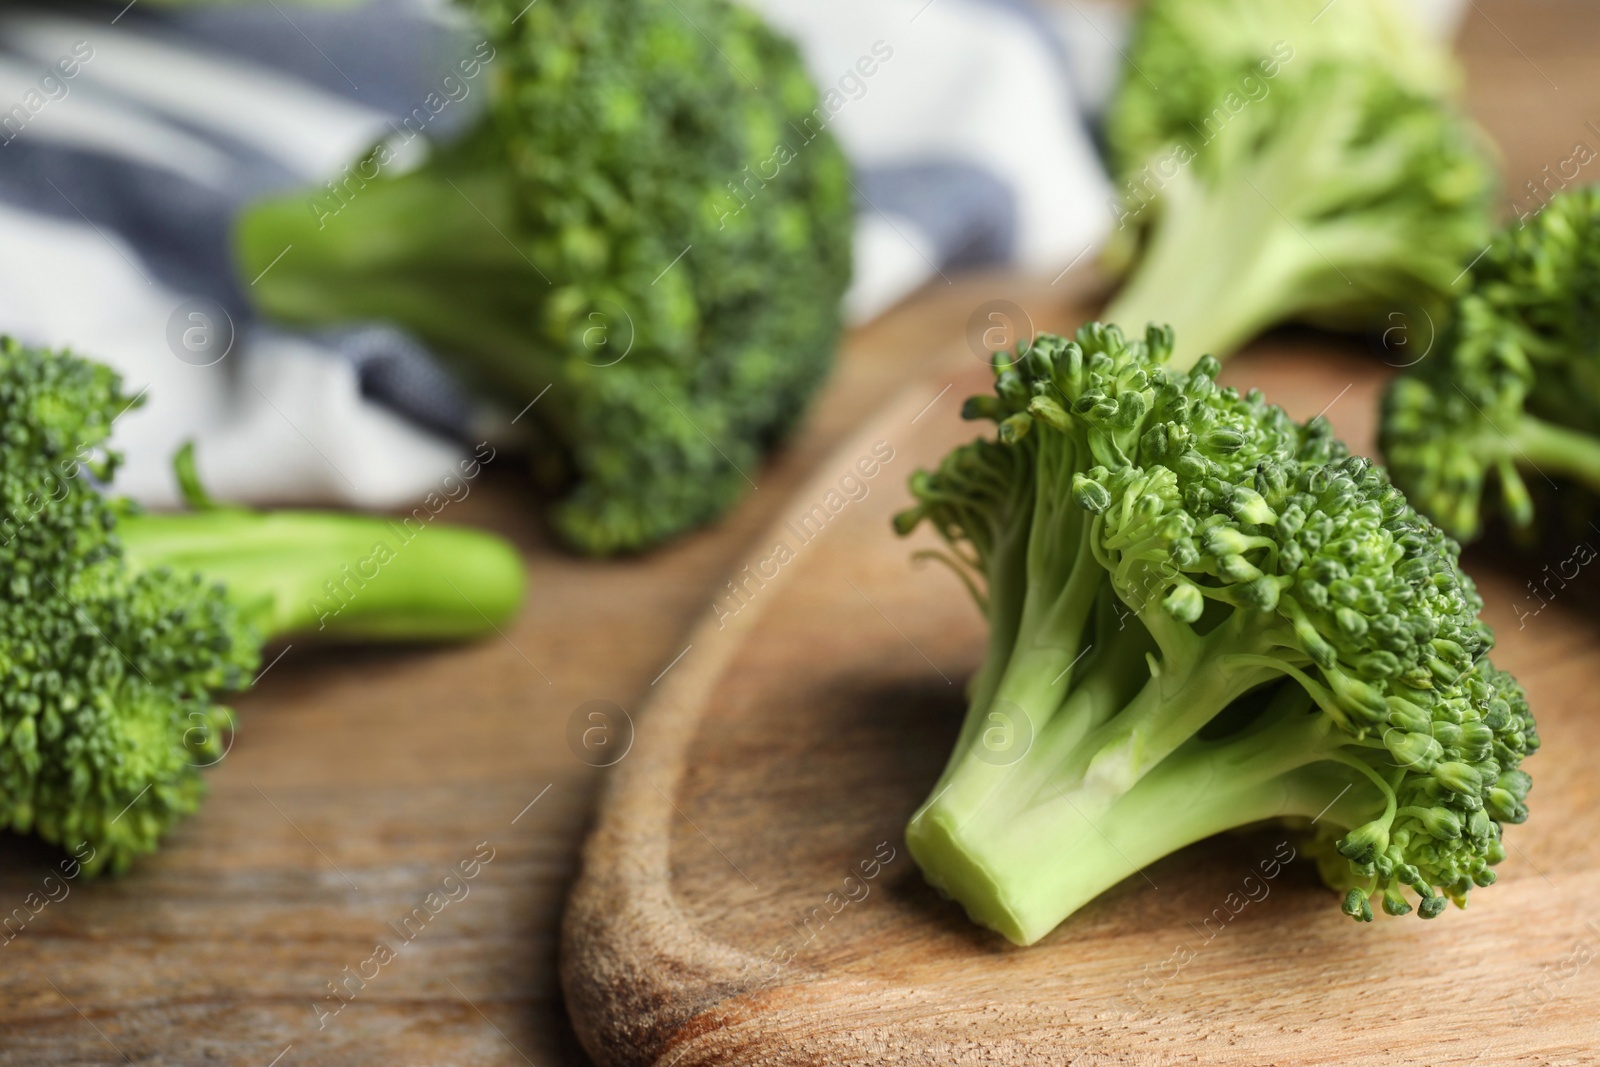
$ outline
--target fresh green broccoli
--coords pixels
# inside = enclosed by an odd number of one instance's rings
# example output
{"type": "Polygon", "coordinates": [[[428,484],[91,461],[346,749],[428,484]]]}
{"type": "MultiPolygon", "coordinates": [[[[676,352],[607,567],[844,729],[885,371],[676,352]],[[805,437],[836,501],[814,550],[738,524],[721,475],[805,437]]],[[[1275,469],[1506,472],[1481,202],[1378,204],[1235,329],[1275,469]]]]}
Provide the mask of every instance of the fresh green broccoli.
{"type": "Polygon", "coordinates": [[[1120,190],[1119,231],[1107,261],[1132,260],[1131,272],[1104,317],[1125,323],[1172,323],[1180,343],[1174,366],[1191,367],[1203,353],[1225,358],[1258,332],[1281,321],[1300,320],[1341,329],[1367,329],[1390,313],[1437,308],[1464,262],[1487,243],[1495,180],[1481,137],[1451,102],[1457,78],[1449,56],[1386,0],[1152,0],[1138,21],[1124,78],[1108,118],[1107,137],[1120,190]]]}
{"type": "Polygon", "coordinates": [[[1189,372],[1171,371],[1172,331],[1152,326],[1140,342],[1096,322],[1068,340],[1044,334],[998,362],[995,395],[970,398],[963,414],[998,422],[998,437],[961,446],[910,482],[917,505],[896,518],[900,533],[931,522],[978,596],[991,628],[985,662],[969,684],[969,712],[944,773],[907,828],[908,847],[931,883],[961,903],[972,918],[1022,945],[1034,942],[1095,896],[1155,860],[1212,834],[1268,819],[1313,830],[1325,880],[1344,893],[1345,912],[1369,920],[1374,895],[1390,915],[1408,912],[1407,887],[1426,918],[1494,880],[1503,823],[1523,822],[1530,778],[1517,766],[1539,743],[1521,687],[1483,658],[1492,642],[1473,583],[1457,569],[1458,546],[1414,511],[1378,466],[1349,454],[1322,419],[1297,425],[1280,409],[1213,383],[1218,363],[1208,356],[1189,372]]]}
{"type": "Polygon", "coordinates": [[[1458,301],[1438,353],[1422,359],[1392,385],[1385,401],[1381,443],[1397,482],[1425,513],[1456,537],[1470,541],[1482,531],[1485,513],[1499,513],[1513,530],[1526,531],[1534,520],[1534,495],[1550,498],[1561,488],[1600,493],[1600,187],[1590,186],[1556,195],[1536,217],[1506,228],[1472,268],[1472,283],[1458,301]],[[1498,482],[1497,506],[1485,502],[1486,485],[1498,482]]]}
{"type": "Polygon", "coordinates": [[[237,235],[241,268],[262,311],[305,324],[376,318],[398,322],[424,338],[469,382],[516,409],[542,396],[528,413],[543,435],[536,461],[569,477],[571,489],[553,513],[556,527],[575,547],[597,553],[644,548],[716,517],[745,492],[761,456],[794,426],[831,363],[850,266],[852,192],[848,171],[796,51],[746,10],[722,0],[486,0],[475,4],[491,42],[481,64],[491,85],[491,115],[462,143],[438,146],[423,167],[395,174],[385,145],[327,192],[268,201],[244,214],[237,235]]]}
{"type": "Polygon", "coordinates": [[[233,714],[213,701],[213,692],[245,689],[258,667],[261,644],[274,636],[305,631],[349,638],[434,639],[490,633],[516,610],[525,580],[516,552],[495,536],[459,527],[315,512],[260,513],[219,507],[193,514],[148,515],[100,493],[120,461],[105,445],[114,419],[131,405],[115,372],[92,361],[0,340],[0,584],[7,593],[0,608],[0,828],[31,833],[73,850],[89,871],[124,869],[136,855],[152,851],[177,819],[194,810],[204,790],[200,769],[221,759],[233,714]]]}

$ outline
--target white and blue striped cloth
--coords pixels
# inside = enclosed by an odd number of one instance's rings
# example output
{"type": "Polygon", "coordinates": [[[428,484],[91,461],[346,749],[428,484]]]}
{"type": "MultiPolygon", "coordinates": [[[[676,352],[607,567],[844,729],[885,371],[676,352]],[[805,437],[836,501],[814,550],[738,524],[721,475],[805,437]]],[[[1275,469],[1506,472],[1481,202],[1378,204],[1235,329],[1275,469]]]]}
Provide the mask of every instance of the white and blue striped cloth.
{"type": "MultiPolygon", "coordinates": [[[[453,79],[449,94],[438,90],[478,39],[446,0],[372,0],[357,4],[299,6],[287,0],[188,6],[56,1],[0,4],[0,330],[34,343],[71,347],[117,366],[146,404],[118,419],[115,442],[128,456],[118,486],[153,507],[177,502],[168,458],[184,439],[196,439],[201,476],[218,498],[251,503],[344,503],[374,507],[409,504],[455,466],[463,441],[493,432],[497,418],[464,395],[418,343],[379,323],[308,335],[279,330],[251,316],[248,283],[232,275],[227,236],[237,211],[256,196],[325,181],[423,107],[430,137],[449,137],[477,116],[487,79],[453,79]],[[196,359],[192,338],[211,342],[196,359]]],[[[746,0],[796,40],[833,116],[831,127],[853,162],[861,194],[850,317],[868,319],[918,287],[972,265],[1009,264],[1050,277],[1093,250],[1109,228],[1111,191],[1091,142],[1089,127],[1115,76],[1125,17],[1103,0],[1071,0],[1048,15],[1021,0],[746,0]]]]}

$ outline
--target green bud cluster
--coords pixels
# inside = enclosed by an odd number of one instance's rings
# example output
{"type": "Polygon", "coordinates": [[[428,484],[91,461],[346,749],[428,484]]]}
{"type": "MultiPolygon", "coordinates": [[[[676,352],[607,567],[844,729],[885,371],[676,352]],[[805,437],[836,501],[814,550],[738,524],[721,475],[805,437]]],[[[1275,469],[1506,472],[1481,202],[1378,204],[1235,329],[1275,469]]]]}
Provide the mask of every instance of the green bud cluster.
{"type": "Polygon", "coordinates": [[[1372,0],[1327,5],[1321,0],[1153,0],[1138,15],[1121,84],[1108,113],[1107,138],[1121,193],[1118,228],[1108,259],[1129,268],[1129,279],[1106,316],[1133,326],[1151,320],[1176,324],[1181,345],[1173,365],[1186,368],[1207,352],[1225,358],[1261,330],[1284,321],[1307,321],[1338,329],[1369,330],[1397,309],[1444,309],[1461,263],[1482,249],[1491,228],[1496,171],[1484,139],[1455,102],[1460,79],[1447,50],[1432,42],[1401,5],[1372,0]]]}
{"type": "MultiPolygon", "coordinates": [[[[1529,780],[1518,765],[1539,743],[1521,687],[1485,659],[1493,637],[1480,618],[1481,599],[1458,565],[1459,546],[1412,508],[1380,467],[1349,453],[1320,418],[1302,426],[1253,391],[1243,395],[1215,384],[1216,361],[1208,357],[1184,374],[1167,368],[1172,332],[1152,326],[1141,340],[1128,340],[1117,327],[1091,323],[1070,339],[1041,335],[999,364],[994,395],[969,401],[965,413],[996,422],[998,438],[961,447],[911,483],[918,504],[899,518],[902,531],[926,518],[992,586],[1018,527],[1062,495],[1088,520],[1088,545],[1104,588],[1135,614],[1156,645],[1161,672],[1196,671],[1212,660],[1236,674],[1235,695],[1264,684],[1297,684],[1326,723],[1323,735],[1300,735],[1308,751],[1281,754],[1295,775],[1320,762],[1352,771],[1353,788],[1320,826],[1340,825],[1322,860],[1328,883],[1349,891],[1346,912],[1370,919],[1369,897],[1379,895],[1390,914],[1409,909],[1399,889],[1415,891],[1423,917],[1437,914],[1445,896],[1464,904],[1468,888],[1493,882],[1492,865],[1501,860],[1500,825],[1524,820],[1529,780]]],[[[1029,546],[1030,575],[1054,549],[1036,541],[1029,546]]],[[[1101,596],[1085,581],[1073,587],[1078,598],[1101,596]]],[[[1031,537],[1055,536],[1035,521],[1031,537]]]]}
{"type": "Polygon", "coordinates": [[[795,427],[832,364],[850,272],[855,194],[826,110],[793,45],[743,5],[721,0],[462,0],[486,34],[489,113],[462,141],[434,145],[426,163],[411,171],[388,170],[323,218],[307,211],[304,191],[255,205],[241,217],[238,239],[244,279],[264,274],[250,292],[265,313],[297,322],[332,323],[375,317],[402,325],[426,340],[466,383],[516,413],[525,406],[537,476],[560,496],[551,513],[557,531],[575,548],[598,554],[644,550],[715,518],[745,494],[765,453],[795,427]]]}
{"type": "Polygon", "coordinates": [[[1440,346],[1395,382],[1385,397],[1381,443],[1396,478],[1421,508],[1455,536],[1472,540],[1496,515],[1516,531],[1532,526],[1539,496],[1570,511],[1574,494],[1590,505],[1600,488],[1600,381],[1594,373],[1600,339],[1600,187],[1589,186],[1558,194],[1538,215],[1506,227],[1472,268],[1472,283],[1457,300],[1440,346]]]}
{"type": "Polygon", "coordinates": [[[0,338],[0,584],[6,594],[0,606],[0,825],[74,849],[87,842],[94,850],[88,869],[124,868],[135,855],[150,851],[172,823],[195,808],[203,792],[199,769],[219,759],[233,716],[209,697],[213,690],[242,688],[257,665],[259,638],[229,605],[220,590],[191,575],[158,570],[129,573],[115,529],[128,506],[102,497],[95,483],[110,480],[118,458],[103,449],[114,419],[131,405],[111,369],[68,355],[30,348],[0,338]]]}
{"type": "Polygon", "coordinates": [[[1310,67],[1324,62],[1363,72],[1371,63],[1385,66],[1388,80],[1418,98],[1447,98],[1457,90],[1460,77],[1446,50],[1422,46],[1413,20],[1395,5],[1364,0],[1325,11],[1317,0],[1155,0],[1140,12],[1131,52],[1142,69],[1148,59],[1162,74],[1146,83],[1131,66],[1125,73],[1111,117],[1110,139],[1116,165],[1121,173],[1143,166],[1150,156],[1176,140],[1195,137],[1232,92],[1257,105],[1248,90],[1264,81],[1269,98],[1284,82],[1304,77],[1310,67]],[[1305,31],[1318,14],[1314,35],[1305,31]],[[1254,83],[1240,84],[1246,75],[1254,75],[1254,83]]]}
{"type": "Polygon", "coordinates": [[[177,479],[196,510],[169,514],[142,514],[131,502],[104,496],[121,458],[107,446],[115,419],[135,405],[112,369],[72,354],[32,348],[0,336],[0,681],[0,828],[32,833],[71,851],[89,873],[124,869],[197,805],[203,793],[201,771],[222,759],[231,743],[233,714],[212,695],[249,686],[265,639],[316,630],[326,639],[453,640],[497,631],[518,607],[526,581],[519,555],[501,539],[467,527],[441,523],[400,541],[390,520],[343,512],[257,511],[216,505],[199,486],[190,445],[176,456],[177,479]],[[381,574],[368,570],[356,585],[352,565],[376,565],[375,545],[383,551],[381,574]]]}

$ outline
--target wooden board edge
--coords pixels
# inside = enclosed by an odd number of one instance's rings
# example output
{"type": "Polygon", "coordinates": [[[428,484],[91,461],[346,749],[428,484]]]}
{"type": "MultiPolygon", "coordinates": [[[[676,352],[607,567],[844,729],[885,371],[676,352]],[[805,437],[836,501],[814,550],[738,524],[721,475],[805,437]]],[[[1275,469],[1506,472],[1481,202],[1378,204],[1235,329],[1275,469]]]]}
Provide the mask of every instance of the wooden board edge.
{"type": "MultiPolygon", "coordinates": [[[[710,1028],[724,1027],[746,1016],[751,995],[771,981],[767,962],[701,935],[674,901],[670,885],[671,820],[680,816],[674,800],[705,703],[748,634],[799,568],[785,568],[739,613],[705,620],[690,632],[692,653],[638,712],[632,749],[614,768],[601,790],[595,823],[583,850],[562,920],[559,950],[559,978],[572,1024],[587,1053],[602,1067],[635,1067],[660,1062],[665,1054],[710,1028]]],[[[932,374],[901,390],[873,419],[827,456],[792,499],[819,499],[836,486],[839,465],[847,466],[885,434],[882,428],[911,422],[941,390],[932,374]]],[[[783,537],[783,520],[777,520],[752,545],[770,544],[783,537]]]]}

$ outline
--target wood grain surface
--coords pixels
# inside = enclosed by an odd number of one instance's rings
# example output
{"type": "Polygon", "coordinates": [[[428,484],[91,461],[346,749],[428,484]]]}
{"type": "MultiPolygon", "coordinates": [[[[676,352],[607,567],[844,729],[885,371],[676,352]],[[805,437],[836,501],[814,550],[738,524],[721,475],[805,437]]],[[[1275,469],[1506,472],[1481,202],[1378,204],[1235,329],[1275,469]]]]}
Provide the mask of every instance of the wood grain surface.
{"type": "Polygon", "coordinates": [[[577,559],[549,543],[529,506],[527,484],[508,458],[491,462],[466,499],[450,505],[437,520],[478,524],[510,536],[522,549],[530,570],[529,601],[502,637],[463,647],[331,648],[298,641],[266,651],[271,665],[252,692],[235,700],[241,726],[229,755],[208,773],[211,795],[158,852],[121,879],[45,884],[63,856],[29,839],[0,834],[0,919],[22,907],[30,916],[0,935],[0,1064],[205,1063],[383,1065],[557,1064],[586,1062],[566,1020],[556,979],[556,937],[561,909],[605,770],[568,744],[568,723],[592,700],[636,712],[657,679],[694,666],[701,652],[684,635],[710,611],[712,588],[834,447],[933,357],[967,352],[964,331],[974,310],[1002,296],[1022,309],[1028,328],[1065,328],[1085,315],[1093,276],[1079,273],[1058,282],[974,275],[923,294],[848,338],[833,377],[795,441],[754,474],[758,489],[724,522],[644,558],[605,561],[577,559]],[[448,901],[426,924],[404,924],[431,892],[448,901]],[[486,842],[494,857],[468,881],[458,875],[486,842]],[[374,959],[380,942],[394,952],[387,964],[374,959]]]}
{"type": "MultiPolygon", "coordinates": [[[[1076,275],[1059,282],[994,275],[943,280],[849,338],[834,377],[795,442],[753,476],[760,488],[724,522],[647,558],[593,563],[561,553],[538,530],[520,474],[498,462],[441,520],[476,523],[506,533],[522,547],[533,577],[528,605],[504,637],[470,647],[372,651],[292,645],[237,707],[242,726],[232,751],[209,775],[213,795],[162,851],[121,880],[73,884],[0,946],[0,1064],[500,1065],[585,1063],[555,982],[560,914],[601,785],[650,753],[642,739],[619,766],[590,768],[567,745],[568,722],[586,701],[614,701],[645,725],[644,702],[710,648],[685,649],[729,573],[767,550],[764,533],[859,424],[939,360],[962,363],[968,319],[989,300],[1014,300],[1039,328],[1071,328],[1094,307],[1076,275]],[[330,1002],[329,984],[360,968],[459,863],[473,861],[484,841],[494,856],[366,985],[330,1002]]],[[[1472,106],[1504,150],[1511,191],[1569,158],[1578,139],[1598,148],[1600,21],[1586,1],[1476,0],[1462,32],[1472,106]]],[[[793,776],[781,830],[796,850],[792,861],[756,850],[747,870],[762,892],[739,879],[722,898],[687,904],[694,928],[734,946],[777,947],[741,933],[746,900],[792,899],[799,923],[832,887],[809,873],[830,848],[865,861],[878,841],[830,835],[849,798],[814,787],[836,752],[878,743],[894,721],[879,716],[777,751],[784,766],[751,759],[732,783],[793,776]]],[[[1159,1009],[1213,1035],[1190,1059],[1242,1063],[1258,1030],[1293,1032],[1284,1010],[1305,992],[1281,970],[1248,969],[1281,933],[1283,916],[1264,909],[1236,931],[1243,949],[1218,945],[1165,991],[1159,1009]],[[1204,989],[1242,974],[1265,996],[1224,1006],[1204,989]]],[[[1385,353],[1299,335],[1277,335],[1228,370],[1234,380],[1271,377],[1271,392],[1334,403],[1328,414],[1344,427],[1375,395],[1385,353]]],[[[1540,757],[1528,855],[1507,860],[1507,882],[1478,902],[1506,907],[1522,892],[1531,922],[1547,904],[1528,877],[1536,866],[1565,891],[1595,852],[1582,821],[1552,817],[1554,798],[1578,789],[1583,775],[1540,757]]],[[[1308,936],[1294,950],[1365,977],[1340,1006],[1351,1042],[1374,1026],[1403,1049],[1415,1031],[1484,1035],[1456,1021],[1448,987],[1415,988],[1432,1012],[1407,1027],[1375,991],[1378,959],[1339,928],[1334,943],[1308,936]]],[[[1538,707],[1570,699],[1572,720],[1593,702],[1580,665],[1593,649],[1592,605],[1561,601],[1504,643],[1525,643],[1538,707]]],[[[797,965],[834,967],[835,948],[874,924],[891,888],[928,912],[927,938],[950,938],[957,927],[921,896],[902,850],[868,899],[847,909],[797,965]]],[[[0,916],[24,905],[61,857],[29,840],[0,837],[0,916]]],[[[1584,1061],[1559,1050],[1570,1005],[1596,1005],[1595,969],[1584,966],[1521,1026],[1546,1034],[1554,1063],[1584,1061]]],[[[908,802],[913,752],[866,784],[887,828],[903,818],[883,805],[908,802]]],[[[716,812],[717,779],[692,771],[674,795],[690,814],[716,812]]],[[[951,716],[947,685],[924,677],[900,713],[951,716]]],[[[1543,975],[1533,947],[1517,949],[1518,969],[1506,972],[1508,1002],[1525,995],[1543,975]]],[[[1308,879],[1289,873],[1269,907],[1323,907],[1308,879]]],[[[691,874],[708,846],[680,819],[668,853],[691,874]]],[[[1472,560],[1508,596],[1525,580],[1515,560],[1472,560]]],[[[840,998],[828,988],[835,1030],[884,1005],[840,998]]],[[[1049,985],[1061,1013],[1048,1027],[1083,1018],[1082,1005],[1062,991],[1066,968],[1049,985]]],[[[894,460],[868,498],[884,506],[906,471],[894,460]]],[[[1157,1056],[1171,1033],[1147,1024],[1137,1043],[1157,1056]]],[[[745,1029],[762,1024],[756,1006],[729,999],[745,1029]]],[[[772,741],[771,735],[732,734],[727,752],[772,741]]],[[[1475,944],[1478,967],[1501,951],[1495,939],[1475,944]]],[[[856,605],[850,626],[884,624],[856,605]]],[[[1020,1018],[1016,1004],[996,1001],[995,1018],[1020,1018]]],[[[819,616],[820,637],[848,636],[819,616]]],[[[934,749],[947,741],[932,728],[920,743],[934,749]]],[[[1031,1035],[1021,1027],[1007,1034],[1014,1049],[1031,1035]]],[[[1503,630],[1513,615],[1490,599],[1503,630]]],[[[1479,1062],[1500,1063],[1492,1041],[1479,1062]]],[[[1339,1042],[1318,1054],[1339,1063],[1339,1042]]],[[[936,576],[914,571],[912,589],[936,576]]]]}

